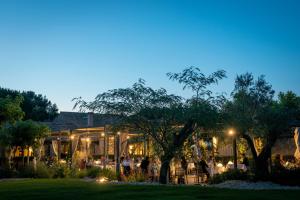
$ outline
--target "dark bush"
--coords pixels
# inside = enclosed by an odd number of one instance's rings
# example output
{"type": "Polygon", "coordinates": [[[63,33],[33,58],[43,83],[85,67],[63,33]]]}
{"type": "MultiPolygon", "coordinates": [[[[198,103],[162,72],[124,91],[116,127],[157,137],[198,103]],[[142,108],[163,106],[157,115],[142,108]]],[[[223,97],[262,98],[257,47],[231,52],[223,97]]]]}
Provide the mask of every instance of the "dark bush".
{"type": "Polygon", "coordinates": [[[277,171],[273,173],[272,173],[270,178],[272,182],[277,183],[283,185],[296,186],[300,186],[300,168],[294,168],[296,169],[292,169],[288,170],[288,169],[277,171]]]}
{"type": "Polygon", "coordinates": [[[116,180],[117,178],[115,171],[114,171],[110,169],[101,169],[100,173],[98,177],[105,177],[109,179],[107,180],[116,180]]]}
{"type": "Polygon", "coordinates": [[[18,176],[18,172],[14,170],[11,170],[5,167],[4,168],[0,167],[0,179],[5,178],[11,178],[16,177],[18,176]]]}
{"type": "Polygon", "coordinates": [[[52,178],[53,173],[51,169],[47,167],[47,165],[43,163],[38,163],[36,167],[36,172],[35,170],[34,178],[52,178]]]}
{"type": "Polygon", "coordinates": [[[209,181],[210,184],[216,184],[224,182],[230,180],[245,180],[252,181],[253,179],[253,175],[248,172],[245,172],[241,170],[230,170],[221,174],[218,174],[212,177],[209,181]]]}
{"type": "Polygon", "coordinates": [[[101,168],[97,167],[94,167],[87,169],[87,171],[86,175],[91,178],[95,178],[99,176],[101,171],[101,168]]]}
{"type": "Polygon", "coordinates": [[[65,164],[56,164],[52,165],[50,169],[51,169],[53,174],[52,177],[55,178],[65,178],[70,176],[71,172],[67,165],[65,164]]]}
{"type": "Polygon", "coordinates": [[[86,174],[86,176],[90,177],[90,178],[105,177],[109,179],[110,180],[115,180],[116,178],[116,173],[113,171],[109,169],[102,169],[98,167],[93,167],[89,169],[87,169],[86,174]]]}
{"type": "Polygon", "coordinates": [[[29,165],[30,166],[25,166],[19,169],[18,172],[19,172],[18,175],[19,178],[34,178],[35,176],[35,172],[33,166],[29,165]]]}

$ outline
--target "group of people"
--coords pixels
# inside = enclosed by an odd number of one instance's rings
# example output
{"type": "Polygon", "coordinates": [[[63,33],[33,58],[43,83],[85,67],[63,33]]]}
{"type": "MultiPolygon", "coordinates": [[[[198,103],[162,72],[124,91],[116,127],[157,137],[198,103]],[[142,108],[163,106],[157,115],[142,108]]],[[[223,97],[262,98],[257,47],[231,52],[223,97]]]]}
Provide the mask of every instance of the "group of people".
{"type": "MultiPolygon", "coordinates": [[[[206,175],[206,180],[207,180],[211,177],[215,175],[213,174],[219,173],[217,169],[217,166],[213,156],[210,156],[206,162],[205,158],[203,156],[199,156],[198,159],[194,160],[194,164],[197,174],[202,174],[206,175]]],[[[246,169],[249,168],[249,161],[246,155],[242,153],[241,158],[239,164],[243,165],[245,170],[246,169]]],[[[188,163],[185,157],[181,157],[181,167],[185,172],[185,174],[189,174],[188,163]]]]}
{"type": "Polygon", "coordinates": [[[150,180],[154,182],[156,182],[158,181],[160,165],[159,160],[154,158],[151,158],[147,156],[143,159],[140,158],[132,159],[128,156],[124,156],[126,157],[121,157],[121,163],[123,175],[126,177],[130,176],[133,173],[138,173],[142,174],[145,178],[150,180]]]}
{"type": "MultiPolygon", "coordinates": [[[[125,176],[123,177],[128,177],[132,174],[141,174],[148,180],[153,182],[157,182],[159,178],[160,164],[160,163],[159,159],[154,159],[156,158],[152,157],[151,158],[147,156],[143,159],[139,157],[131,159],[129,156],[124,156],[126,157],[121,157],[120,161],[121,167],[121,173],[125,176]]],[[[198,174],[202,174],[206,175],[206,180],[207,180],[215,174],[216,174],[216,167],[217,169],[216,163],[213,157],[211,155],[206,162],[205,157],[198,157],[198,159],[194,161],[194,165],[196,169],[198,174]]],[[[189,162],[184,158],[186,157],[181,157],[180,162],[181,167],[185,172],[186,175],[189,174],[189,162]]],[[[241,159],[240,164],[244,164],[247,168],[249,165],[249,163],[248,159],[245,154],[243,154],[241,159]]]]}

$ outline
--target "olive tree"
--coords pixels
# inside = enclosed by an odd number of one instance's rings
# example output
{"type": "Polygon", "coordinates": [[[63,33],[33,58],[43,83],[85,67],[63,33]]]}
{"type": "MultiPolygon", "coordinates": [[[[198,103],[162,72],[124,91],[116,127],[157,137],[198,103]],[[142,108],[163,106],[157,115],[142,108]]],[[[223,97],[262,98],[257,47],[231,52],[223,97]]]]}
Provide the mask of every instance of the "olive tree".
{"type": "Polygon", "coordinates": [[[256,81],[251,73],[248,73],[237,76],[235,83],[235,88],[232,94],[232,100],[226,102],[223,108],[224,120],[228,127],[232,127],[236,130],[237,136],[245,139],[251,151],[254,161],[256,178],[265,179],[269,176],[268,165],[268,159],[270,159],[271,151],[279,136],[286,132],[290,132],[290,122],[299,116],[299,100],[298,102],[298,106],[293,97],[296,95],[280,93],[278,100],[274,100],[274,91],[269,83],[265,80],[264,76],[260,76],[256,81]],[[260,153],[256,149],[252,138],[259,137],[264,139],[264,144],[260,153]]]}
{"type": "Polygon", "coordinates": [[[187,68],[182,74],[168,74],[172,80],[177,80],[177,77],[181,77],[180,81],[188,85],[184,87],[192,87],[196,86],[197,96],[186,100],[179,96],[167,93],[166,89],[153,89],[145,85],[145,81],[141,79],[131,87],[127,88],[110,90],[100,94],[91,102],[87,102],[80,98],[75,98],[75,108],[77,107],[81,110],[88,110],[99,113],[118,115],[120,119],[118,126],[130,131],[130,130],[137,131],[151,137],[159,146],[162,151],[160,159],[162,163],[160,171],[160,183],[164,184],[168,182],[169,164],[172,159],[181,149],[187,138],[195,131],[199,128],[211,127],[217,122],[218,114],[218,110],[216,105],[211,102],[212,98],[200,98],[205,95],[210,95],[211,93],[206,87],[213,83],[217,83],[217,81],[225,76],[225,72],[221,71],[214,73],[207,77],[197,68],[187,68]],[[193,82],[186,82],[190,80],[193,82]]]}

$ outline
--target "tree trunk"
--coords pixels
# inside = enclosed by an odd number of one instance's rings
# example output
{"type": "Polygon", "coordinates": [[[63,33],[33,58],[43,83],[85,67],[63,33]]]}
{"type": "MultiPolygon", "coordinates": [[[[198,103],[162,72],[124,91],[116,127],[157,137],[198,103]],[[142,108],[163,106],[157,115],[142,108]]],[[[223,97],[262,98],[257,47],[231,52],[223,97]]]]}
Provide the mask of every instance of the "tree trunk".
{"type": "Polygon", "coordinates": [[[275,143],[277,139],[277,135],[276,133],[272,133],[267,136],[267,142],[266,144],[263,148],[260,154],[258,156],[252,139],[249,135],[245,134],[242,134],[242,136],[247,142],[251,150],[253,156],[255,167],[254,171],[256,179],[261,180],[267,180],[270,174],[269,169],[269,164],[268,160],[271,159],[271,150],[275,143]]]}
{"type": "Polygon", "coordinates": [[[159,182],[162,184],[168,184],[169,182],[170,165],[170,163],[173,157],[174,156],[170,155],[168,156],[164,156],[161,158],[162,164],[161,163],[160,173],[159,182]]]}
{"type": "Polygon", "coordinates": [[[269,167],[268,163],[268,159],[266,158],[258,157],[255,161],[255,178],[258,180],[266,180],[268,179],[270,174],[269,175],[268,165],[269,167]]]}
{"type": "Polygon", "coordinates": [[[269,159],[271,159],[271,151],[273,146],[274,146],[277,139],[277,135],[276,133],[274,134],[275,133],[271,134],[267,137],[267,142],[265,146],[263,148],[256,161],[256,168],[255,173],[258,179],[263,179],[263,180],[268,178],[270,174],[269,167],[269,159]]]}

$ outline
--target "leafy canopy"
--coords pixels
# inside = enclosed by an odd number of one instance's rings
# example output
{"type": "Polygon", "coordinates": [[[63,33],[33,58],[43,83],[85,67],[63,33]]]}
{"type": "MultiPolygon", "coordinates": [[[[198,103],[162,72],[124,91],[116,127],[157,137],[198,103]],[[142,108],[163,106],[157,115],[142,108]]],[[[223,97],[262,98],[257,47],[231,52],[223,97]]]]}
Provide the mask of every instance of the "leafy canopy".
{"type": "Polygon", "coordinates": [[[20,95],[15,98],[8,97],[4,98],[0,98],[0,127],[5,123],[7,122],[12,123],[23,118],[24,114],[20,106],[23,99],[20,95]]]}
{"type": "Polygon", "coordinates": [[[30,119],[36,121],[42,121],[53,120],[58,114],[58,109],[56,105],[57,104],[52,104],[46,97],[41,95],[42,94],[35,94],[34,92],[30,91],[19,92],[19,91],[2,88],[0,86],[0,98],[4,98],[8,97],[15,98],[20,95],[22,98],[20,105],[24,113],[24,120],[26,120],[30,119]]]}
{"type": "Polygon", "coordinates": [[[26,121],[19,121],[12,125],[10,125],[3,127],[0,131],[0,142],[5,146],[12,146],[10,147],[19,146],[23,147],[28,146],[33,146],[37,144],[39,139],[46,137],[49,133],[50,132],[47,126],[44,125],[33,121],[32,120],[28,120],[26,121]]]}

